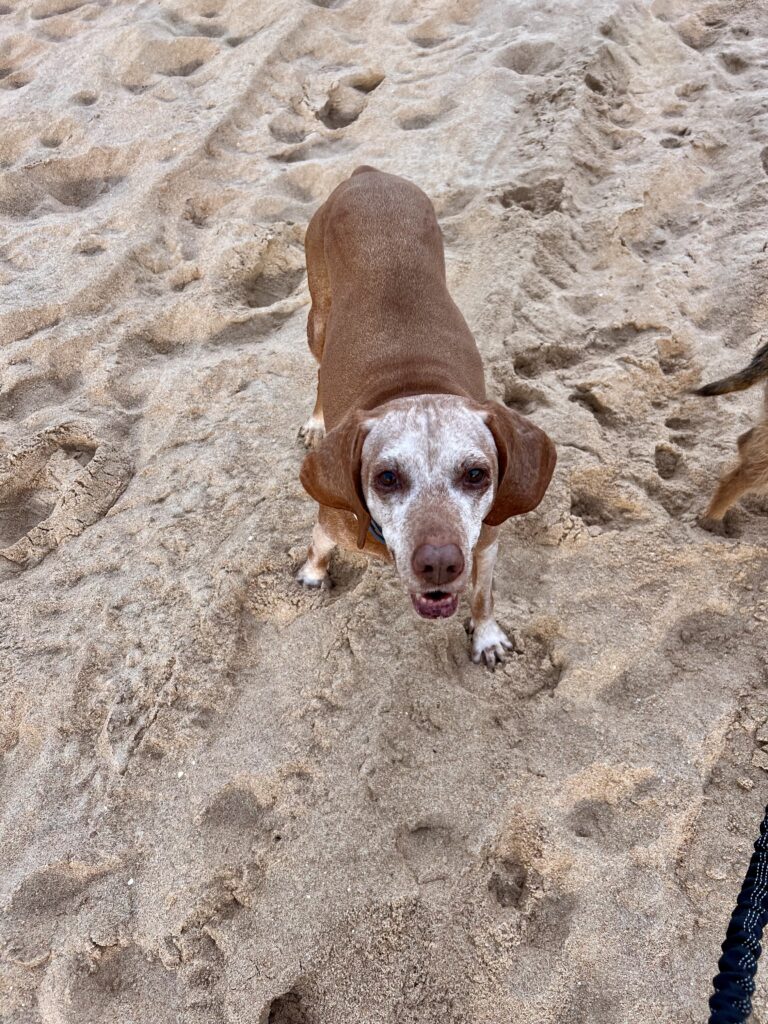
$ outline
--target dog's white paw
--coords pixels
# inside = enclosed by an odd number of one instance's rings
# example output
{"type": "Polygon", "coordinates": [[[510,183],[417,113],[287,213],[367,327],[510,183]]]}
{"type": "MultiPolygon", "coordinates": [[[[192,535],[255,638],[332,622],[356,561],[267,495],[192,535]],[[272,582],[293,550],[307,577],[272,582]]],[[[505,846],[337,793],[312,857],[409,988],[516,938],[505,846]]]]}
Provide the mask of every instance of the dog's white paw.
{"type": "Polygon", "coordinates": [[[327,570],[319,570],[311,565],[308,560],[301,567],[295,575],[295,579],[303,586],[313,589],[330,589],[332,586],[332,582],[327,570]]]}
{"type": "Polygon", "coordinates": [[[325,428],[323,419],[311,416],[303,425],[299,430],[299,436],[307,448],[313,448],[320,444],[325,435],[325,428]]]}
{"type": "Polygon", "coordinates": [[[514,645],[507,635],[498,625],[494,619],[490,619],[476,626],[470,619],[470,630],[472,637],[472,662],[477,663],[483,662],[488,668],[493,669],[506,658],[506,653],[514,649],[514,645]]]}

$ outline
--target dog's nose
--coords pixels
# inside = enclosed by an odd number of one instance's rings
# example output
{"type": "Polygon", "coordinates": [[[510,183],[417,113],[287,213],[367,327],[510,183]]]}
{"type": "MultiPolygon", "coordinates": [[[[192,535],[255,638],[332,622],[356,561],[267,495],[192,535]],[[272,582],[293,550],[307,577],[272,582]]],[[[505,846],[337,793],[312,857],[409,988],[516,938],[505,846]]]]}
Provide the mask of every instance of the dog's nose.
{"type": "Polygon", "coordinates": [[[460,548],[455,544],[435,545],[426,543],[419,546],[414,552],[412,559],[412,567],[417,576],[432,586],[438,586],[451,582],[460,576],[464,568],[464,559],[460,548]]]}

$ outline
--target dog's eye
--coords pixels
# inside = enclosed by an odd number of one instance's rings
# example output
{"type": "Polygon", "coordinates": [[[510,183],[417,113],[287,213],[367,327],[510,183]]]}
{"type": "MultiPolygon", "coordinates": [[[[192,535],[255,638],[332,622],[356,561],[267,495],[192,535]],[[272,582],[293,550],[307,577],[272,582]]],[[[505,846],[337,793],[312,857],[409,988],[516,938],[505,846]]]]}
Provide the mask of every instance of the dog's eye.
{"type": "Polygon", "coordinates": [[[394,471],[386,470],[379,473],[376,478],[376,483],[379,488],[384,491],[391,491],[397,488],[399,481],[397,474],[394,471]]]}
{"type": "Polygon", "coordinates": [[[484,486],[488,480],[488,473],[485,469],[478,467],[471,467],[464,472],[463,483],[470,488],[476,488],[484,486]]]}

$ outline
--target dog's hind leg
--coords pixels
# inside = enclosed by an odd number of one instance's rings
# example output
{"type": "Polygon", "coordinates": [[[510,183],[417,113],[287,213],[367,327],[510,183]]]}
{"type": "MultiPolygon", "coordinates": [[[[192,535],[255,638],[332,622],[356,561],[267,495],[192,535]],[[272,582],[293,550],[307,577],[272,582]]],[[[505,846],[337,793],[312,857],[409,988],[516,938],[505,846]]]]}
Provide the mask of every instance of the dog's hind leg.
{"type": "MultiPolygon", "coordinates": [[[[308,227],[305,240],[305,250],[307,266],[308,282],[312,303],[307,322],[307,331],[309,348],[319,365],[322,359],[325,340],[325,331],[331,303],[331,287],[324,252],[324,207],[321,207],[312,218],[308,227]]],[[[314,447],[323,439],[325,432],[323,413],[318,382],[318,390],[314,410],[309,418],[299,430],[299,435],[303,440],[306,447],[314,447]]]]}
{"type": "Polygon", "coordinates": [[[732,505],[745,494],[751,491],[764,491],[768,485],[768,420],[764,420],[740,436],[737,441],[740,459],[738,467],[723,475],[707,510],[704,518],[717,522],[721,520],[732,505]]]}
{"type": "Polygon", "coordinates": [[[721,479],[705,514],[705,519],[719,521],[723,518],[730,507],[744,494],[752,488],[749,476],[741,465],[735,469],[725,474],[721,479]]]}
{"type": "Polygon", "coordinates": [[[318,389],[318,393],[316,399],[315,406],[311,415],[299,429],[299,436],[303,441],[307,448],[316,447],[323,439],[325,435],[325,428],[322,407],[318,389]]]}

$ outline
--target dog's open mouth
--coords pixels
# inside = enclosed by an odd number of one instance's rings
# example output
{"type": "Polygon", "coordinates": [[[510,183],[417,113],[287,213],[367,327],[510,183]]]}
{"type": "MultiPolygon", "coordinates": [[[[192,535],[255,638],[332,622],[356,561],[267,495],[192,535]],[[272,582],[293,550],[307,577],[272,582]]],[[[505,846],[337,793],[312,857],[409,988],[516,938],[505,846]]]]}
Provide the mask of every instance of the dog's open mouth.
{"type": "Polygon", "coordinates": [[[458,608],[459,595],[445,592],[445,591],[437,590],[423,593],[410,594],[415,611],[422,617],[430,619],[451,617],[458,608]]]}

